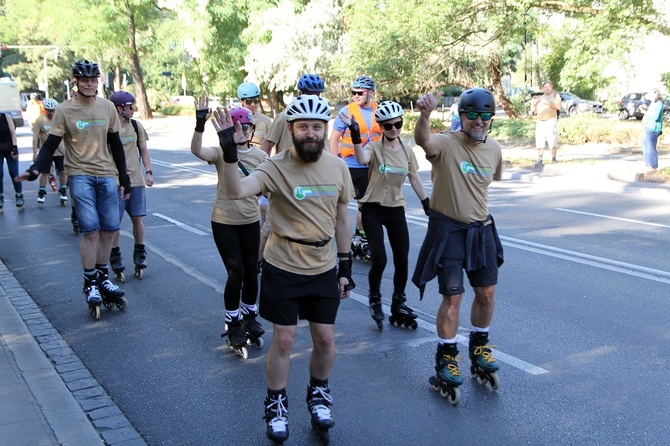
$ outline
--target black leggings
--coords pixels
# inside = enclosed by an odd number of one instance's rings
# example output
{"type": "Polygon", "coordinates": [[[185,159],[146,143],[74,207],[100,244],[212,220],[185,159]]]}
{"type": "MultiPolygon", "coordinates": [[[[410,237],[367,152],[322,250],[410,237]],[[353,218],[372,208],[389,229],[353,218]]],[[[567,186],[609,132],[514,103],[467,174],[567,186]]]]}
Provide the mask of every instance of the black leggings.
{"type": "Polygon", "coordinates": [[[365,203],[362,208],[362,221],[366,234],[371,255],[372,265],[369,272],[369,293],[379,293],[382,277],[387,261],[384,239],[383,226],[387,229],[388,237],[393,254],[394,270],[393,282],[394,288],[394,294],[404,294],[408,276],[409,234],[403,207],[386,207],[373,203],[365,203]]]}
{"type": "Polygon", "coordinates": [[[243,225],[228,225],[211,221],[214,240],[227,272],[228,276],[224,291],[224,303],[226,311],[233,311],[240,308],[240,291],[242,294],[242,302],[248,305],[256,304],[258,293],[258,256],[260,240],[260,225],[258,221],[243,225]]]}

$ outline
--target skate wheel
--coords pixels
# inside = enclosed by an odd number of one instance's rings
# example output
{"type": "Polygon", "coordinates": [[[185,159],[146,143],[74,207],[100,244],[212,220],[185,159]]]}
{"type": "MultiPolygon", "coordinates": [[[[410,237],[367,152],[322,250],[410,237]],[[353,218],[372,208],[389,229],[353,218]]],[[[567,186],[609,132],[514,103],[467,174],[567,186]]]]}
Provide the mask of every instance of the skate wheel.
{"type": "Polygon", "coordinates": [[[411,328],[415,330],[418,328],[418,323],[416,321],[412,321],[411,324],[411,328]]]}
{"type": "Polygon", "coordinates": [[[460,402],[460,389],[457,387],[444,387],[439,390],[441,396],[446,399],[451,404],[455,406],[460,402]]]}
{"type": "Polygon", "coordinates": [[[98,305],[89,305],[89,312],[94,319],[98,320],[100,317],[100,306],[98,305]]]}
{"type": "Polygon", "coordinates": [[[38,203],[39,208],[42,209],[43,207],[43,203],[38,203]]]}
{"type": "Polygon", "coordinates": [[[255,345],[260,349],[262,349],[264,346],[264,342],[263,338],[257,338],[255,345]]]}
{"type": "Polygon", "coordinates": [[[135,277],[139,279],[140,281],[143,277],[143,269],[141,268],[136,268],[135,271],[135,277]]]}
{"type": "Polygon", "coordinates": [[[123,271],[116,273],[115,274],[116,279],[122,283],[125,283],[125,275],[123,271]]]}
{"type": "Polygon", "coordinates": [[[104,301],[103,304],[106,309],[110,310],[112,309],[114,305],[113,302],[109,301],[104,301]]]}
{"type": "Polygon", "coordinates": [[[409,321],[405,321],[403,324],[405,328],[408,328],[413,324],[409,321]]]}
{"type": "Polygon", "coordinates": [[[244,359],[248,359],[248,352],[247,348],[243,346],[236,352],[244,359]]]}
{"type": "Polygon", "coordinates": [[[499,387],[499,379],[496,373],[494,372],[489,375],[488,380],[489,383],[492,390],[496,391],[499,387]]]}
{"type": "Polygon", "coordinates": [[[127,305],[127,300],[123,297],[121,297],[119,301],[116,304],[117,309],[121,310],[119,311],[123,311],[126,309],[127,305]]]}

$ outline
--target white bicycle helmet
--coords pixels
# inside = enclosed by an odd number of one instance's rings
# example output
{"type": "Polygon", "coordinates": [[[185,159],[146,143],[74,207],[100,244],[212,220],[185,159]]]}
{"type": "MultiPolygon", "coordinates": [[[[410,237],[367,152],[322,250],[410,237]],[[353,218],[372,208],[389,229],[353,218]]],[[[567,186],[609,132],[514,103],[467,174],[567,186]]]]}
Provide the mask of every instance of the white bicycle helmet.
{"type": "Polygon", "coordinates": [[[398,103],[391,101],[384,101],[379,104],[375,112],[375,118],[377,122],[387,121],[391,119],[403,116],[404,112],[402,108],[398,103]]]}
{"type": "Polygon", "coordinates": [[[244,82],[238,86],[237,93],[238,98],[242,100],[242,99],[255,98],[260,97],[260,92],[259,87],[255,84],[251,82],[244,82]]]}
{"type": "Polygon", "coordinates": [[[45,98],[42,102],[43,106],[45,110],[55,110],[58,105],[58,103],[55,99],[49,98],[45,98]]]}
{"type": "Polygon", "coordinates": [[[331,119],[331,114],[329,104],[325,99],[315,95],[301,95],[301,96],[294,98],[286,110],[286,121],[291,122],[298,120],[319,120],[327,122],[331,119]]]}

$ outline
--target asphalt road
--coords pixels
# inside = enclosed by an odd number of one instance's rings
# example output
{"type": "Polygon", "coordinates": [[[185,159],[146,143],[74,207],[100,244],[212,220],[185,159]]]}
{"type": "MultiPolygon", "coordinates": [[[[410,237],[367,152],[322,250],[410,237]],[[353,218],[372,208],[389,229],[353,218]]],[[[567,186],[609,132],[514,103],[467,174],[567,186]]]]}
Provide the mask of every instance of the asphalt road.
{"type": "MultiPolygon", "coordinates": [[[[331,445],[554,444],[666,444],[670,429],[670,375],[666,345],[670,338],[667,251],[670,236],[670,210],[666,204],[642,197],[507,181],[496,184],[490,191],[491,208],[505,248],[505,263],[501,269],[491,339],[501,366],[499,391],[493,392],[466,378],[459,407],[452,407],[426,383],[433,371],[435,344],[434,316],[438,305],[437,284],[431,282],[421,303],[415,286],[408,284],[408,304],[421,313],[419,330],[388,326],[379,333],[366,308],[368,265],[356,260],[354,267],[357,289],[352,297],[342,303],[336,326],[337,360],[331,377],[336,425],[331,432],[331,445]]],[[[147,191],[149,214],[145,219],[149,266],[142,281],[130,276],[123,285],[129,302],[126,312],[105,311],[98,322],[89,317],[82,293],[78,238],[70,231],[69,210],[58,205],[55,193],[49,193],[43,210],[36,207],[37,183],[24,183],[27,211],[17,215],[10,197],[0,218],[0,257],[147,442],[152,445],[266,445],[263,419],[265,349],[250,348],[246,362],[228,350],[221,338],[224,312],[222,294],[226,274],[211,237],[210,214],[216,180],[214,168],[196,159],[187,151],[192,126],[155,126],[150,142],[156,185],[147,191]]],[[[306,324],[299,325],[288,392],[291,436],[287,444],[316,444],[304,402],[311,342],[306,324]]],[[[410,272],[425,233],[426,219],[410,187],[406,186],[411,241],[410,272]]],[[[131,224],[126,218],[122,226],[121,248],[128,266],[132,262],[131,224]]],[[[465,293],[459,335],[467,335],[472,292],[465,293]]],[[[385,304],[390,304],[392,268],[389,261],[382,290],[385,304]]],[[[462,345],[461,373],[469,375],[466,345],[462,345]]],[[[20,130],[19,147],[29,146],[26,128],[20,130]]],[[[20,168],[26,169],[30,160],[23,155],[20,168]]],[[[428,171],[420,173],[430,189],[428,171]]],[[[5,178],[5,196],[12,189],[5,178]]],[[[268,345],[272,328],[266,323],[268,345]]]]}

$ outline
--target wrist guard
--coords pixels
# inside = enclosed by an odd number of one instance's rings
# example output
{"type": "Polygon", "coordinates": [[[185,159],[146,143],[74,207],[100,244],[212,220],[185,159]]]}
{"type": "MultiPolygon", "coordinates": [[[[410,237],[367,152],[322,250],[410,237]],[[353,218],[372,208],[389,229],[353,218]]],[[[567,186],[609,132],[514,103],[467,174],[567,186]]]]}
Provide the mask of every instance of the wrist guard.
{"type": "Polygon", "coordinates": [[[200,133],[204,133],[205,125],[207,120],[207,116],[210,112],[210,109],[197,109],[196,112],[196,122],[195,131],[200,133]]]}
{"type": "Polygon", "coordinates": [[[338,253],[339,260],[339,264],[337,276],[339,282],[339,278],[345,278],[348,280],[349,284],[344,287],[344,290],[347,291],[354,289],[356,285],[352,277],[352,259],[351,252],[346,253],[347,258],[341,257],[342,253],[338,253]]]}
{"type": "Polygon", "coordinates": [[[18,156],[19,154],[18,147],[15,145],[13,145],[10,152],[11,156],[18,156]]]}
{"type": "Polygon", "coordinates": [[[234,140],[233,136],[235,132],[235,128],[234,126],[219,131],[218,134],[220,146],[223,151],[223,158],[225,163],[237,163],[238,159],[237,152],[237,145],[234,140]]]}
{"type": "Polygon", "coordinates": [[[348,127],[350,131],[352,142],[354,145],[357,144],[361,144],[362,142],[360,131],[360,127],[358,123],[354,121],[352,121],[352,122],[348,127]]]}
{"type": "Polygon", "coordinates": [[[425,199],[421,201],[422,206],[425,213],[428,216],[430,212],[430,204],[429,197],[426,197],[425,199]]]}
{"type": "Polygon", "coordinates": [[[128,174],[124,172],[124,173],[120,174],[119,176],[119,180],[120,186],[124,187],[124,194],[130,193],[131,191],[131,183],[130,178],[128,174]]]}

